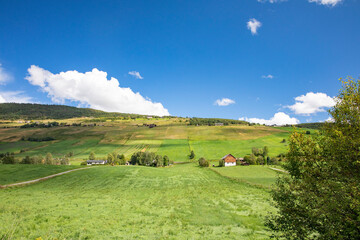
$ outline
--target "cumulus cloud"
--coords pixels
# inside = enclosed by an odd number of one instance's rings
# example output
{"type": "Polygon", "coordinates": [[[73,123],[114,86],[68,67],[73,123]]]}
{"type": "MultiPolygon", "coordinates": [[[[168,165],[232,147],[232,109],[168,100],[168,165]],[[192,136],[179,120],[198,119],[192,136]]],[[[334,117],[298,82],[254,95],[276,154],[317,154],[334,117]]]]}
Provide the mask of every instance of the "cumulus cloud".
{"type": "Polygon", "coordinates": [[[294,105],[286,106],[288,108],[295,112],[295,114],[307,115],[314,114],[318,112],[324,112],[326,107],[327,108],[332,107],[335,105],[335,99],[331,97],[324,93],[316,93],[310,92],[305,95],[302,95],[295,98],[296,103],[294,105]]]}
{"type": "Polygon", "coordinates": [[[5,92],[0,92],[0,103],[12,102],[19,103],[30,103],[32,99],[31,97],[25,95],[23,91],[9,91],[5,92]]]}
{"type": "Polygon", "coordinates": [[[341,0],[309,0],[310,4],[312,2],[314,2],[321,5],[331,6],[333,7],[343,1],[341,0]]]}
{"type": "Polygon", "coordinates": [[[273,75],[269,74],[267,75],[263,75],[262,78],[268,79],[272,79],[275,77],[273,75]]]}
{"type": "Polygon", "coordinates": [[[334,118],[330,117],[329,117],[323,122],[334,122],[335,121],[334,118]]]}
{"type": "Polygon", "coordinates": [[[234,104],[235,102],[234,100],[227,98],[223,98],[221,99],[217,99],[214,104],[214,105],[221,106],[227,106],[231,104],[234,104]]]}
{"type": "Polygon", "coordinates": [[[292,118],[288,115],[283,112],[279,112],[275,114],[274,115],[274,116],[268,120],[264,119],[256,118],[249,118],[245,117],[239,118],[239,120],[248,121],[246,122],[255,123],[269,125],[277,125],[279,126],[289,124],[297,124],[301,122],[298,119],[294,118],[292,118]]]}
{"type": "Polygon", "coordinates": [[[247,23],[247,27],[251,32],[253,35],[257,34],[257,29],[262,26],[261,22],[260,22],[254,18],[250,19],[247,23]]]}
{"type": "Polygon", "coordinates": [[[59,103],[63,103],[67,100],[77,102],[82,105],[101,110],[111,112],[117,112],[143,114],[163,116],[170,115],[167,109],[165,109],[161,103],[157,103],[145,98],[139,93],[135,93],[129,88],[120,87],[118,80],[112,77],[108,81],[107,77],[107,73],[99,70],[95,68],[89,72],[81,73],[77,71],[69,71],[56,74],[34,65],[32,65],[28,70],[29,75],[25,78],[33,85],[38,86],[51,97],[52,101],[59,103]]]}
{"type": "Polygon", "coordinates": [[[9,73],[3,68],[1,62],[0,65],[0,85],[4,85],[5,84],[12,79],[12,75],[9,73]]]}
{"type": "Polygon", "coordinates": [[[143,79],[143,78],[140,74],[139,72],[135,71],[132,71],[128,72],[128,74],[136,78],[137,79],[143,79]]]}

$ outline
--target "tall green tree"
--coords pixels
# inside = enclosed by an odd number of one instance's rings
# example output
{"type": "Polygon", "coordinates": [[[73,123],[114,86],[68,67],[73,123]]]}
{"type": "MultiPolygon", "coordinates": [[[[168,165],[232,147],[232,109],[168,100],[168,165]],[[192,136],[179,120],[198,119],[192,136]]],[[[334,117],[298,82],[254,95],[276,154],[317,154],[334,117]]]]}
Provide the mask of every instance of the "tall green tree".
{"type": "Polygon", "coordinates": [[[89,160],[95,160],[96,157],[94,152],[91,152],[89,155],[89,160]]]}
{"type": "Polygon", "coordinates": [[[267,224],[274,232],[274,236],[291,239],[359,239],[360,233],[360,81],[349,78],[341,82],[343,86],[336,100],[336,105],[329,111],[335,122],[326,124],[321,133],[308,135],[304,132],[295,131],[291,136],[289,142],[289,151],[287,155],[287,161],[284,167],[289,172],[288,176],[281,177],[277,183],[277,187],[272,193],[274,203],[279,212],[269,217],[267,224]]]}

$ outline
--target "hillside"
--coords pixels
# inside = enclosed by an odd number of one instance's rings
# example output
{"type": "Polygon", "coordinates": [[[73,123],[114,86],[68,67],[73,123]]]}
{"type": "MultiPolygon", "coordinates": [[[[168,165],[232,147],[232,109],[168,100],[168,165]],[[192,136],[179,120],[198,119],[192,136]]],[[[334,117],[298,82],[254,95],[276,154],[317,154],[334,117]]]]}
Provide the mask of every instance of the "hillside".
{"type": "Polygon", "coordinates": [[[138,117],[143,115],[120,113],[113,113],[96,110],[88,108],[80,108],[62,105],[47,105],[41,104],[19,103],[0,103],[0,119],[23,119],[27,120],[40,119],[63,119],[85,117],[130,117],[138,117]]]}

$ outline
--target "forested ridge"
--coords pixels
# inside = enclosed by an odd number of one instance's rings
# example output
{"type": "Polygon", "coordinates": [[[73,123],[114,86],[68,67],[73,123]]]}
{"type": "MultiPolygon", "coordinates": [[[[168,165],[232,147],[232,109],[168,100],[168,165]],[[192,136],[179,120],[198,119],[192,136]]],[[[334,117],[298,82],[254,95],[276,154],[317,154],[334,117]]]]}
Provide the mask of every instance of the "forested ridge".
{"type": "Polygon", "coordinates": [[[43,104],[21,103],[0,103],[0,119],[25,119],[29,120],[34,119],[61,119],[83,117],[139,117],[144,115],[120,113],[106,112],[98,110],[87,108],[80,108],[62,105],[47,105],[43,104]]]}

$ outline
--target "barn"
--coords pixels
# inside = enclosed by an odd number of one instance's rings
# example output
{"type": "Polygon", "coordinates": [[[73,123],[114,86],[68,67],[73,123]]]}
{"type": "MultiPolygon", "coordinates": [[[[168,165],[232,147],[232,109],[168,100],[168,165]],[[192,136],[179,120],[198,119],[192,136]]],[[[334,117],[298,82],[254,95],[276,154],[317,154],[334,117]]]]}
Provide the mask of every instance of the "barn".
{"type": "Polygon", "coordinates": [[[225,156],[221,159],[225,161],[224,162],[225,167],[230,166],[236,166],[236,159],[233,155],[229,154],[225,156]]]}

